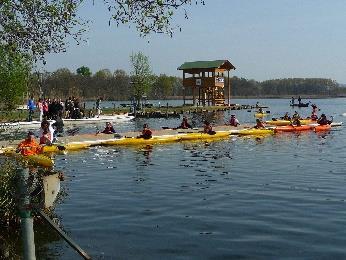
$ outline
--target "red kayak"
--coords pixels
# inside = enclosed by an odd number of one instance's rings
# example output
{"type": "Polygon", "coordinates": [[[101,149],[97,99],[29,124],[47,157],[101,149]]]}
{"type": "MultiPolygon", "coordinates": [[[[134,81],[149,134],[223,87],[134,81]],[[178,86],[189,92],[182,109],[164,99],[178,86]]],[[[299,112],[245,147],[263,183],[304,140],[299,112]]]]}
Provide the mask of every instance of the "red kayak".
{"type": "Polygon", "coordinates": [[[316,126],[313,128],[315,132],[328,131],[331,129],[331,125],[327,124],[328,125],[320,125],[316,126]]]}
{"type": "Polygon", "coordinates": [[[312,130],[312,127],[308,125],[304,125],[298,126],[286,125],[288,126],[279,126],[275,128],[275,132],[290,132],[305,131],[312,130]]]}

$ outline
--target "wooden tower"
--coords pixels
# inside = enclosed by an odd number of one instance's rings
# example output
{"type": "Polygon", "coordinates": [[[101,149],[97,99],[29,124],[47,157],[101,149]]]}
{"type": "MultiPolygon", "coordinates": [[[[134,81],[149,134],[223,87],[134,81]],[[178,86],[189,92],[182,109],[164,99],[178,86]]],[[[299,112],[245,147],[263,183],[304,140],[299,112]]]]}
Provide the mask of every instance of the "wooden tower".
{"type": "Polygon", "coordinates": [[[224,93],[225,87],[225,76],[224,74],[227,70],[228,94],[228,104],[230,104],[230,84],[229,71],[236,68],[227,60],[215,60],[213,61],[204,61],[186,62],[179,67],[178,66],[178,70],[183,70],[184,101],[185,105],[186,97],[186,91],[188,88],[192,88],[192,95],[193,105],[196,105],[196,97],[198,97],[197,101],[199,105],[206,105],[210,106],[211,105],[216,106],[221,105],[225,105],[225,97],[224,93]]]}

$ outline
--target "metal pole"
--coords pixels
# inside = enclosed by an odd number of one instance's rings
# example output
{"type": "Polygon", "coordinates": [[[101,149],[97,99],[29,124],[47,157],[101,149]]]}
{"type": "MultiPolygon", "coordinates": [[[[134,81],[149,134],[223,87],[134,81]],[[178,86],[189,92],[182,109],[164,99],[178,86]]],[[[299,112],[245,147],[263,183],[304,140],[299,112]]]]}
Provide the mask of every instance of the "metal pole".
{"type": "Polygon", "coordinates": [[[230,107],[230,97],[231,93],[230,88],[230,83],[229,70],[228,71],[228,104],[230,107]]]}
{"type": "Polygon", "coordinates": [[[20,194],[19,205],[19,212],[21,224],[21,235],[23,244],[24,254],[24,260],[36,260],[35,251],[35,244],[34,237],[33,220],[30,208],[30,196],[28,190],[27,181],[29,177],[29,169],[27,168],[21,169],[23,168],[18,168],[17,173],[19,176],[19,190],[20,194]]]}
{"type": "Polygon", "coordinates": [[[69,237],[52,221],[42,210],[36,209],[36,212],[47,221],[50,226],[54,228],[54,229],[68,244],[80,254],[83,258],[88,260],[92,259],[80,246],[69,237]]]}

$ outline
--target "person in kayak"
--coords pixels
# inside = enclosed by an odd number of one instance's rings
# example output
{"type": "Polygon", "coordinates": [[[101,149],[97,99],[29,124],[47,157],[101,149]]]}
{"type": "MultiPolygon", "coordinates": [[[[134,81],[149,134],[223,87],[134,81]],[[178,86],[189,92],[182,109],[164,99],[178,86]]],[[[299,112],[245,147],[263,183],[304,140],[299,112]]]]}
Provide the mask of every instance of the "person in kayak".
{"type": "Polygon", "coordinates": [[[184,115],[181,123],[179,127],[176,127],[180,129],[185,129],[192,128],[190,124],[188,122],[186,117],[184,115]]]}
{"type": "Polygon", "coordinates": [[[213,135],[217,132],[213,131],[212,126],[206,119],[204,122],[204,128],[203,132],[208,134],[213,135]]]}
{"type": "Polygon", "coordinates": [[[287,111],[284,116],[281,118],[284,120],[291,120],[290,116],[289,115],[287,111]]]}
{"type": "Polygon", "coordinates": [[[148,139],[152,138],[152,131],[149,129],[148,124],[144,124],[143,127],[142,134],[136,138],[139,138],[148,139]]]}
{"type": "Polygon", "coordinates": [[[31,131],[29,131],[25,140],[19,143],[16,150],[17,153],[21,153],[24,156],[35,155],[41,153],[42,153],[43,147],[41,146],[36,142],[34,133],[31,131]]]}
{"type": "Polygon", "coordinates": [[[261,129],[265,128],[265,126],[261,120],[260,119],[256,119],[256,125],[252,128],[261,129]]]}
{"type": "Polygon", "coordinates": [[[236,115],[232,114],[229,120],[230,127],[231,126],[235,126],[236,128],[239,124],[240,126],[239,120],[234,116],[236,115]]]}
{"type": "Polygon", "coordinates": [[[106,122],[106,126],[104,130],[103,129],[102,133],[107,134],[112,134],[116,133],[115,129],[114,128],[111,123],[112,122],[106,122]]]}
{"type": "Polygon", "coordinates": [[[326,125],[331,124],[331,122],[329,119],[328,121],[325,114],[321,114],[321,116],[317,121],[318,124],[322,125],[326,125]]]}
{"type": "Polygon", "coordinates": [[[297,118],[300,119],[300,116],[298,112],[296,110],[292,117],[293,120],[297,118]]]}
{"type": "Polygon", "coordinates": [[[42,139],[42,143],[52,143],[54,138],[54,130],[52,126],[50,125],[49,121],[45,120],[44,119],[41,123],[41,126],[39,132],[40,144],[41,142],[41,137],[42,139]],[[46,133],[46,134],[43,133],[47,132],[46,133]]]}
{"type": "Polygon", "coordinates": [[[300,122],[299,118],[293,118],[293,119],[290,125],[293,126],[297,126],[295,127],[299,126],[297,127],[301,126],[301,122],[300,122]]]}
{"type": "Polygon", "coordinates": [[[264,113],[262,108],[259,108],[257,113],[263,114],[264,113]]]}
{"type": "Polygon", "coordinates": [[[318,117],[316,113],[312,112],[311,117],[310,115],[311,120],[316,121],[318,120],[318,117]]]}

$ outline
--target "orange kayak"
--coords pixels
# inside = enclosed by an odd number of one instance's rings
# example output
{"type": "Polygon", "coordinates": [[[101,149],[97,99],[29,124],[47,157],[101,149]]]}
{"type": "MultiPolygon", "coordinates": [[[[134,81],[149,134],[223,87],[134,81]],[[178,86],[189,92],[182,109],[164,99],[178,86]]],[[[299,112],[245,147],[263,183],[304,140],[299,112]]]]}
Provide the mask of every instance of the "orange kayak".
{"type": "Polygon", "coordinates": [[[312,127],[308,125],[295,126],[289,125],[287,126],[279,126],[275,128],[275,132],[290,132],[305,131],[312,130],[312,127]]]}
{"type": "Polygon", "coordinates": [[[316,126],[313,128],[315,132],[328,131],[331,129],[331,125],[327,124],[328,125],[320,125],[316,126]]]}

